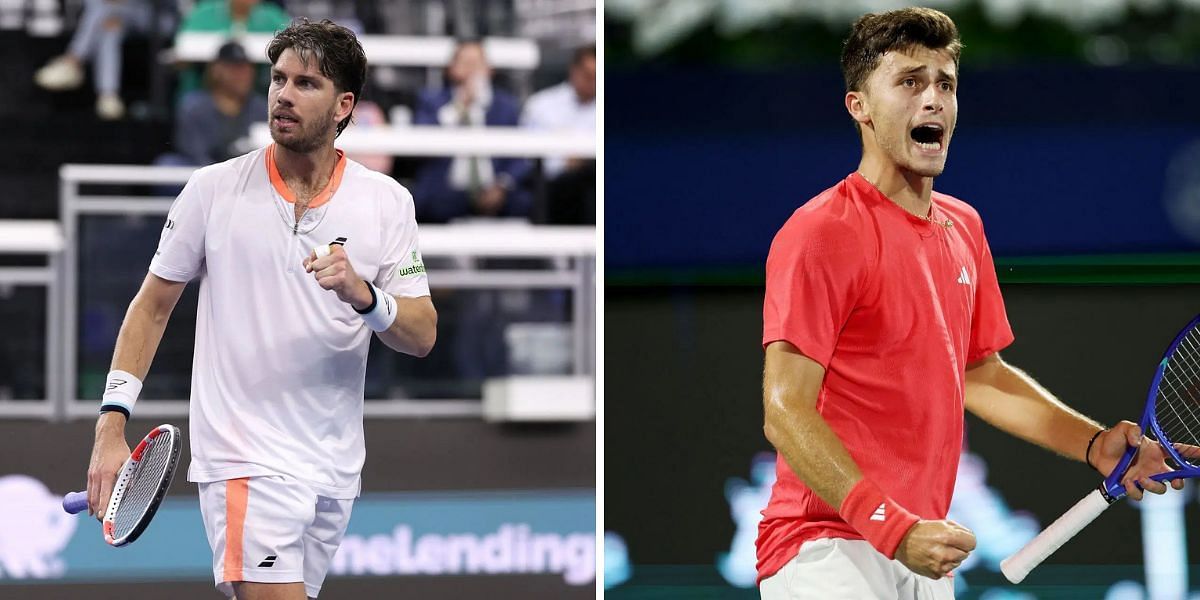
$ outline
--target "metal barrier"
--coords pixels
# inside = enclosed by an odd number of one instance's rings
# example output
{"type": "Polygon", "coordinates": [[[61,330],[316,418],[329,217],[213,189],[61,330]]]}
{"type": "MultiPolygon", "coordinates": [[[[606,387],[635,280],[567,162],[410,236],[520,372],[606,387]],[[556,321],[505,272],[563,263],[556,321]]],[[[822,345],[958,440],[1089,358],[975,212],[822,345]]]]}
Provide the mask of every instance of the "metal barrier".
{"type": "Polygon", "coordinates": [[[64,247],[63,235],[58,222],[37,220],[0,221],[0,255],[42,255],[46,257],[46,266],[0,266],[0,286],[38,286],[46,288],[45,361],[45,399],[19,400],[0,399],[0,416],[49,417],[56,416],[53,400],[60,397],[61,322],[56,316],[61,292],[60,269],[60,256],[64,247]]]}
{"type": "MultiPolygon", "coordinates": [[[[380,154],[416,157],[470,155],[513,157],[550,157],[555,156],[596,157],[597,132],[565,131],[542,131],[513,127],[490,126],[486,127],[398,126],[349,127],[338,139],[337,147],[349,153],[380,154]]],[[[258,146],[270,144],[272,140],[268,123],[256,123],[251,126],[251,141],[258,146]]]]}
{"type": "MultiPolygon", "coordinates": [[[[371,66],[443,67],[448,64],[458,42],[453,38],[441,36],[368,35],[357,36],[371,66]]],[[[205,63],[214,59],[220,46],[232,38],[242,44],[251,60],[262,63],[267,62],[266,47],[274,35],[253,33],[234,37],[224,33],[198,32],[182,32],[175,37],[173,58],[180,61],[205,63]]],[[[536,40],[525,38],[485,37],[482,42],[491,67],[499,69],[531,70],[537,68],[540,61],[540,53],[536,40]]]]}
{"type": "MultiPolygon", "coordinates": [[[[594,376],[596,231],[594,227],[546,226],[491,221],[478,223],[420,226],[421,251],[425,258],[448,258],[453,267],[430,274],[430,283],[433,288],[494,289],[570,289],[574,295],[573,315],[575,375],[594,376]],[[552,270],[477,270],[474,258],[536,258],[550,260],[552,270]]],[[[94,416],[98,400],[79,398],[77,386],[79,327],[79,221],[90,215],[166,215],[174,198],[158,196],[129,196],[82,193],[82,185],[178,185],[184,183],[195,169],[186,167],[118,166],[108,165],[63,165],[60,169],[60,211],[65,239],[65,251],[61,264],[62,298],[60,311],[61,351],[61,408],[57,414],[69,418],[94,416]]],[[[428,400],[379,399],[366,402],[364,410],[367,416],[413,417],[481,417],[482,402],[470,399],[428,400]]],[[[173,417],[187,415],[187,400],[155,399],[138,403],[139,415],[173,417]]]]}

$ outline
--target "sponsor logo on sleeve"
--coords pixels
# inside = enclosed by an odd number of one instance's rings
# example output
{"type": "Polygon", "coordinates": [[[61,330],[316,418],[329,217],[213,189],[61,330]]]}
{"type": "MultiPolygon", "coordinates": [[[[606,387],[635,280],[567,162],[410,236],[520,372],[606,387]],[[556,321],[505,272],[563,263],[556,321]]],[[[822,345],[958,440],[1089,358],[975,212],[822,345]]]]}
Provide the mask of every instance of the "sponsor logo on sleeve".
{"type": "Polygon", "coordinates": [[[394,277],[400,278],[420,275],[424,274],[426,270],[419,252],[415,250],[411,252],[410,260],[400,263],[396,268],[394,272],[394,277]]]}

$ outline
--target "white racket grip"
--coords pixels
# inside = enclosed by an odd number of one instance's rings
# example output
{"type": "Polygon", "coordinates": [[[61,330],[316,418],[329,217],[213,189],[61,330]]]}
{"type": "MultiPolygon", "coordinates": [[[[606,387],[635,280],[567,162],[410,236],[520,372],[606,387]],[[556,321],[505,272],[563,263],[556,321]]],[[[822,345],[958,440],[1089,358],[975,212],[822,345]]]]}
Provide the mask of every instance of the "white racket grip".
{"type": "Polygon", "coordinates": [[[326,244],[315,246],[313,250],[316,258],[322,258],[331,254],[331,249],[330,245],[326,244]]]}
{"type": "Polygon", "coordinates": [[[1011,583],[1019,583],[1036,567],[1105,511],[1110,505],[1101,491],[1096,489],[1086,496],[1013,555],[1001,562],[1001,571],[1011,583]]]}

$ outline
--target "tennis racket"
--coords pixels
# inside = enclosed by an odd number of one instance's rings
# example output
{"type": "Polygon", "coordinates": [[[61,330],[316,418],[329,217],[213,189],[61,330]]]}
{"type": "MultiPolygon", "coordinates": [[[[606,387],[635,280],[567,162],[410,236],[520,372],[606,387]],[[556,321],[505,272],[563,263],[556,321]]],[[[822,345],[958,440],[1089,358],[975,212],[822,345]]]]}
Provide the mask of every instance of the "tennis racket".
{"type": "MultiPolygon", "coordinates": [[[[1183,478],[1200,477],[1200,360],[1200,316],[1197,316],[1179,333],[1168,348],[1159,364],[1151,385],[1145,409],[1140,424],[1144,435],[1156,439],[1162,446],[1174,470],[1151,476],[1152,480],[1161,482],[1183,478]]],[[[1127,494],[1120,481],[1135,458],[1138,448],[1130,447],[1110,474],[1097,489],[1090,493],[1022,548],[1001,563],[1001,571],[1010,582],[1019,583],[1037,566],[1101,514],[1111,505],[1127,494]]]]}
{"type": "MultiPolygon", "coordinates": [[[[174,476],[181,448],[181,436],[178,428],[165,423],[151,430],[132,452],[120,471],[103,518],[103,529],[106,542],[117,547],[134,542],[144,531],[156,512],[174,476]]],[[[88,508],[87,490],[65,494],[62,505],[66,512],[74,515],[88,508]]]]}

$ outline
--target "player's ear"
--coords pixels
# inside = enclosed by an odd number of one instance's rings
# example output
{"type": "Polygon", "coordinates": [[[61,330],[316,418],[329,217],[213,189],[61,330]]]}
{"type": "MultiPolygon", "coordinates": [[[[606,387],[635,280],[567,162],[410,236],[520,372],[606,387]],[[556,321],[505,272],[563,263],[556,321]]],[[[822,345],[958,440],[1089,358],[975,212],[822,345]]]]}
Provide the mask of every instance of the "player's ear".
{"type": "Polygon", "coordinates": [[[335,115],[335,122],[340,122],[351,114],[355,105],[355,98],[353,92],[343,92],[339,97],[338,109],[335,115]]]}
{"type": "Polygon", "coordinates": [[[861,125],[869,124],[871,120],[870,115],[870,105],[865,93],[861,91],[848,91],[845,96],[844,100],[846,109],[852,118],[861,125]]]}

